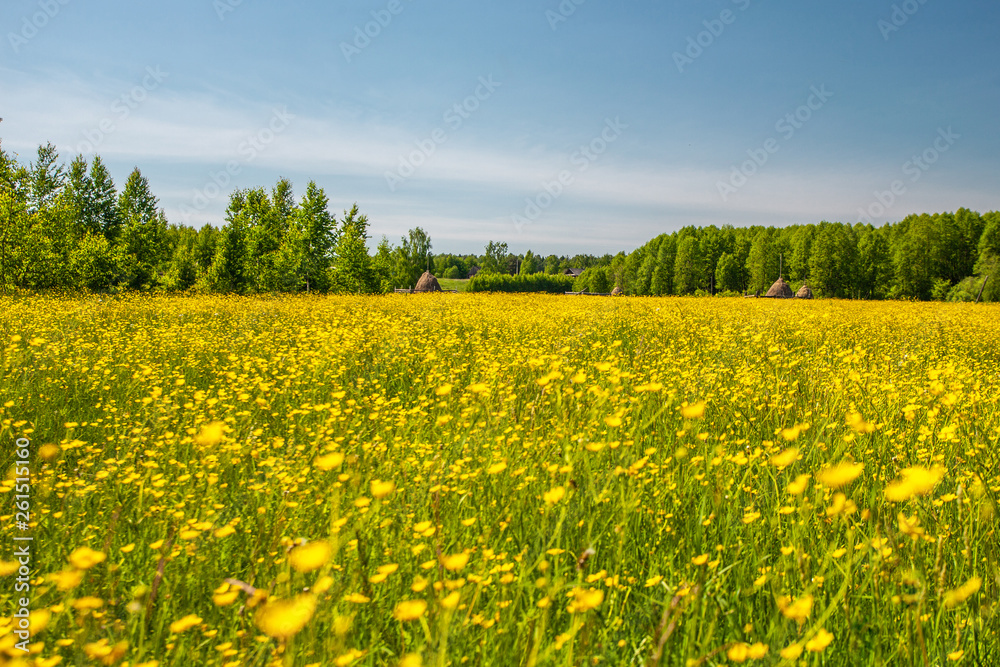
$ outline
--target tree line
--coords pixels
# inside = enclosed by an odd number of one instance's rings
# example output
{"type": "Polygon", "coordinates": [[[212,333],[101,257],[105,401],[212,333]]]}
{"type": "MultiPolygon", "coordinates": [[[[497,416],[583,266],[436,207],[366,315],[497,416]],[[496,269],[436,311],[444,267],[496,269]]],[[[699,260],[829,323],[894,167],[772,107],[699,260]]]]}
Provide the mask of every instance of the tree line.
{"type": "Polygon", "coordinates": [[[982,299],[1000,302],[1000,212],[982,214],[962,208],[953,213],[908,215],[903,221],[878,227],[868,224],[822,223],[782,227],[686,227],[672,234],[661,234],[630,254],[621,253],[582,274],[575,288],[599,293],[620,285],[627,294],[643,295],[686,294],[746,294],[766,291],[781,274],[795,289],[805,283],[819,296],[862,299],[975,300],[986,276],[990,278],[982,299]]]}
{"type": "Polygon", "coordinates": [[[991,276],[982,299],[1000,302],[1000,214],[959,210],[953,213],[911,215],[899,222],[880,226],[823,222],[785,227],[689,227],[656,237],[631,253],[565,256],[510,253],[506,243],[490,240],[482,255],[433,254],[430,236],[422,228],[413,229],[394,246],[384,235],[372,254],[369,250],[369,223],[356,204],[337,218],[323,189],[310,181],[298,200],[288,179],[280,179],[273,187],[238,190],[231,193],[222,225],[196,228],[169,223],[146,179],[136,167],[119,192],[99,155],[89,162],[81,155],[62,165],[54,145],[40,146],[33,162],[23,165],[0,147],[0,285],[1,289],[190,290],[245,293],[313,291],[347,293],[381,293],[414,286],[425,269],[440,278],[464,279],[480,273],[480,289],[494,283],[507,290],[536,288],[551,291],[570,284],[567,279],[549,280],[539,274],[558,275],[571,268],[583,271],[572,283],[573,291],[609,292],[617,286],[629,295],[744,294],[766,290],[781,274],[795,286],[807,283],[819,296],[870,299],[892,298],[974,300],[986,276],[991,276]],[[513,281],[487,280],[490,275],[537,276],[513,281]]]}
{"type": "Polygon", "coordinates": [[[90,162],[78,155],[68,166],[61,163],[54,145],[40,146],[34,161],[23,166],[0,147],[0,285],[1,289],[190,290],[248,293],[312,291],[354,293],[388,292],[396,284],[414,284],[430,252],[430,239],[421,229],[413,230],[396,249],[384,238],[373,256],[368,252],[369,223],[356,204],[337,219],[322,188],[311,182],[298,200],[288,179],[280,179],[270,191],[258,187],[231,193],[223,225],[198,228],[169,223],[146,179],[136,167],[119,192],[99,155],[90,162]]]}

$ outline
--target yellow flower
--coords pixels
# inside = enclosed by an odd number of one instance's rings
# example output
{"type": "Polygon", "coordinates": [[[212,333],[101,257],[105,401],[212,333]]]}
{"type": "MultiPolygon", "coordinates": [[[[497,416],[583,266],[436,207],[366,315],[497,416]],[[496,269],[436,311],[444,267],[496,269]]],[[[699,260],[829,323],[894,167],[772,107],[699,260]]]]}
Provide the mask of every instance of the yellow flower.
{"type": "Polygon", "coordinates": [[[706,553],[692,558],[691,561],[694,565],[699,566],[704,565],[709,560],[709,555],[706,553]]]}
{"type": "Polygon", "coordinates": [[[621,426],[622,422],[621,418],[617,416],[610,416],[603,418],[606,425],[613,428],[621,426]]]}
{"type": "Polygon", "coordinates": [[[684,419],[701,419],[704,415],[707,403],[704,401],[700,401],[693,404],[683,403],[681,407],[681,413],[684,419]]]}
{"type": "Polygon", "coordinates": [[[423,667],[423,661],[421,656],[415,653],[411,653],[404,656],[399,663],[399,667],[423,667]]]}
{"type": "Polygon", "coordinates": [[[437,396],[446,396],[450,394],[452,390],[453,386],[452,384],[447,384],[447,383],[440,386],[434,391],[437,396]]]}
{"type": "Polygon", "coordinates": [[[458,571],[464,568],[468,563],[470,557],[468,553],[460,553],[458,554],[442,556],[441,561],[443,566],[450,571],[458,571]]]}
{"type": "Polygon", "coordinates": [[[86,570],[102,562],[106,559],[106,555],[102,552],[93,550],[85,546],[77,549],[70,554],[69,559],[70,563],[75,567],[81,570],[86,570]]]}
{"type": "Polygon", "coordinates": [[[841,463],[826,468],[820,471],[816,476],[818,481],[829,488],[833,489],[837,489],[851,482],[859,476],[864,468],[864,464],[858,463],[841,463]]]}
{"type": "Polygon", "coordinates": [[[210,423],[202,425],[200,431],[194,438],[195,442],[201,446],[210,447],[216,445],[222,441],[225,423],[221,421],[215,421],[210,423]]]}
{"type": "Polygon", "coordinates": [[[189,614],[173,622],[169,627],[169,629],[172,634],[179,634],[202,623],[203,619],[195,614],[189,614]]]}
{"type": "Polygon", "coordinates": [[[370,485],[372,494],[376,499],[382,499],[394,492],[396,488],[395,482],[389,481],[373,480],[370,485]]]}
{"type": "Polygon", "coordinates": [[[663,576],[658,575],[646,580],[645,585],[646,589],[647,588],[653,587],[657,585],[663,580],[663,576]]]}
{"type": "Polygon", "coordinates": [[[231,525],[228,524],[218,529],[213,533],[216,538],[222,538],[226,537],[235,533],[235,528],[231,525]]]}
{"type": "Polygon", "coordinates": [[[487,391],[488,387],[485,383],[475,383],[468,386],[467,390],[472,393],[477,394],[487,391]]]}
{"type": "Polygon", "coordinates": [[[548,504],[556,504],[564,497],[566,492],[565,488],[561,486],[558,486],[551,489],[543,494],[543,500],[548,504]]]}
{"type": "Polygon", "coordinates": [[[750,646],[748,644],[741,642],[737,642],[731,646],[727,652],[727,656],[730,661],[738,663],[744,663],[749,657],[750,646]]]}
{"type": "Polygon", "coordinates": [[[426,612],[427,604],[425,600],[406,600],[397,604],[394,610],[393,615],[396,619],[403,622],[417,620],[426,612]]]}
{"type": "Polygon", "coordinates": [[[490,465],[486,472],[491,475],[500,473],[507,468],[507,463],[503,461],[490,465]]]}
{"type": "Polygon", "coordinates": [[[778,454],[771,457],[770,460],[771,465],[779,468],[783,468],[789,466],[797,460],[799,452],[798,448],[794,447],[791,447],[778,454]]]}
{"type": "Polygon", "coordinates": [[[344,596],[344,600],[351,603],[358,604],[364,604],[369,603],[371,599],[359,593],[351,593],[344,596]]]}
{"type": "Polygon", "coordinates": [[[944,474],[944,469],[939,466],[931,469],[920,467],[908,467],[901,471],[902,476],[888,485],[885,490],[885,495],[888,500],[896,502],[901,502],[918,495],[925,495],[933,490],[944,474]]]}
{"type": "Polygon", "coordinates": [[[332,550],[329,544],[324,541],[320,540],[306,543],[293,549],[289,555],[289,562],[294,569],[301,573],[305,573],[313,571],[323,566],[330,558],[332,550]]]}
{"type": "Polygon", "coordinates": [[[983,580],[977,576],[973,576],[963,585],[955,589],[948,591],[944,595],[944,603],[946,607],[950,608],[954,607],[963,602],[977,592],[980,588],[983,580]]]}
{"type": "Polygon", "coordinates": [[[460,599],[460,592],[455,591],[444,598],[440,600],[440,605],[447,610],[454,610],[458,606],[460,599]]]}
{"type": "Polygon", "coordinates": [[[63,591],[67,591],[77,587],[83,579],[83,571],[74,569],[70,570],[64,570],[48,575],[50,580],[54,582],[59,590],[63,591]]]}
{"type": "Polygon", "coordinates": [[[576,588],[573,591],[573,601],[567,606],[568,613],[587,612],[597,607],[604,601],[604,591],[600,589],[589,589],[576,588]]]}
{"type": "Polygon", "coordinates": [[[805,430],[805,425],[799,424],[792,427],[782,429],[781,432],[782,437],[787,441],[793,441],[797,439],[802,431],[805,430]]]}
{"type": "Polygon", "coordinates": [[[71,606],[80,611],[94,609],[98,609],[104,606],[104,601],[100,598],[90,596],[87,596],[76,599],[71,606]]]}
{"type": "Polygon", "coordinates": [[[964,650],[961,649],[947,654],[947,656],[950,661],[957,661],[961,660],[964,655],[964,650]]]}
{"type": "Polygon", "coordinates": [[[787,660],[796,660],[801,654],[803,650],[802,644],[793,644],[781,650],[779,653],[781,657],[787,660]]]}
{"type": "Polygon", "coordinates": [[[873,424],[865,421],[861,415],[855,411],[847,414],[845,421],[848,426],[854,431],[859,434],[865,434],[873,432],[877,427],[873,424]]]}
{"type": "Polygon", "coordinates": [[[750,646],[747,653],[747,657],[751,659],[759,659],[764,657],[767,653],[769,649],[769,646],[760,642],[756,642],[750,646]]]}
{"type": "Polygon", "coordinates": [[[811,652],[822,652],[832,641],[834,637],[833,634],[824,629],[820,629],[815,636],[806,643],[805,648],[811,652]]]}
{"type": "MultiPolygon", "coordinates": [[[[223,592],[216,591],[213,595],[213,603],[217,606],[221,607],[230,605],[235,602],[239,595],[239,589],[224,590],[223,592]]],[[[228,585],[224,586],[228,589],[228,585]]]]}
{"type": "Polygon", "coordinates": [[[806,595],[793,600],[788,596],[778,599],[778,605],[781,612],[785,617],[795,621],[802,622],[811,615],[813,604],[813,597],[810,595],[806,595]]]}
{"type": "Polygon", "coordinates": [[[32,635],[36,635],[44,631],[47,627],[51,618],[51,612],[47,610],[37,610],[29,613],[28,623],[32,635]]]}
{"type": "Polygon", "coordinates": [[[343,453],[335,452],[317,457],[313,462],[314,467],[320,470],[328,471],[341,466],[345,458],[343,453]]]}
{"type": "Polygon", "coordinates": [[[337,657],[333,663],[338,667],[345,667],[365,656],[366,652],[355,649],[352,649],[347,652],[337,657]]]}
{"type": "Polygon", "coordinates": [[[60,451],[59,446],[50,443],[42,445],[38,452],[39,456],[44,460],[49,461],[54,460],[58,455],[60,451]]]}
{"type": "Polygon", "coordinates": [[[112,647],[105,637],[95,642],[87,643],[83,645],[83,652],[92,660],[99,661],[104,664],[109,665],[116,663],[124,656],[128,649],[128,643],[124,641],[119,642],[112,647]]]}
{"type": "Polygon", "coordinates": [[[786,490],[791,495],[801,495],[806,489],[811,475],[807,474],[802,474],[797,476],[795,480],[787,485],[786,490]]]}
{"type": "Polygon", "coordinates": [[[270,637],[283,640],[290,638],[299,632],[313,616],[316,606],[316,598],[311,594],[301,594],[292,599],[285,600],[267,601],[256,613],[254,619],[255,623],[260,630],[270,637]]]}
{"type": "Polygon", "coordinates": [[[0,561],[0,576],[8,576],[18,571],[20,564],[16,561],[0,561]]]}

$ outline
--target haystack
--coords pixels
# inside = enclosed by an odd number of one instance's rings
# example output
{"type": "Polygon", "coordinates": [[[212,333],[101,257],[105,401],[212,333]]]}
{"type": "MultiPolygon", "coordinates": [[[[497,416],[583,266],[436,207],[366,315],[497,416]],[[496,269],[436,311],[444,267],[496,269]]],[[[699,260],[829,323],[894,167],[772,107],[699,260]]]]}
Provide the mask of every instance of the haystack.
{"type": "Polygon", "coordinates": [[[795,297],[802,299],[813,299],[814,297],[812,290],[804,283],[801,288],[796,292],[795,297]]]}
{"type": "Polygon", "coordinates": [[[429,271],[425,271],[418,281],[413,291],[416,293],[431,292],[440,292],[442,289],[436,277],[432,275],[429,271]]]}
{"type": "Polygon", "coordinates": [[[780,277],[771,287],[765,295],[765,298],[793,298],[794,294],[790,286],[780,277]]]}
{"type": "Polygon", "coordinates": [[[611,293],[611,296],[623,296],[624,292],[622,288],[618,285],[616,285],[611,293]]]}

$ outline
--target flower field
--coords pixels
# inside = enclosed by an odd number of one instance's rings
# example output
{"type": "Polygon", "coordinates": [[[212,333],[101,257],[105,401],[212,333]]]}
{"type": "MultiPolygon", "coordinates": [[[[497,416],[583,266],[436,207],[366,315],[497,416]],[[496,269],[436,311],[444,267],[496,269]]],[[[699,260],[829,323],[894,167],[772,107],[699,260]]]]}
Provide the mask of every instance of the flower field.
{"type": "Polygon", "coordinates": [[[537,296],[459,294],[370,297],[0,297],[0,441],[3,445],[3,546],[0,550],[0,665],[405,665],[1000,665],[1000,513],[1000,308],[966,304],[537,296]],[[17,536],[32,536],[29,593],[18,592],[17,536]],[[30,493],[19,486],[14,442],[29,442],[30,493]],[[18,599],[29,595],[31,642],[19,645],[18,599]],[[15,496],[29,495],[30,525],[17,528],[15,496]]]}

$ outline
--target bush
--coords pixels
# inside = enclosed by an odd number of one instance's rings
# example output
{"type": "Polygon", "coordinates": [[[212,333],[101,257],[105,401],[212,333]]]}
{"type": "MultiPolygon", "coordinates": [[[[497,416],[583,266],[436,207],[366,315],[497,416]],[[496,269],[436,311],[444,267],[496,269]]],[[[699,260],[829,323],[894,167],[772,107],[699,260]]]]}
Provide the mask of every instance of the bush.
{"type": "Polygon", "coordinates": [[[473,277],[468,284],[467,292],[492,292],[523,293],[538,292],[560,294],[573,289],[573,276],[540,274],[518,275],[511,275],[491,273],[480,273],[473,277]]]}
{"type": "Polygon", "coordinates": [[[942,278],[934,280],[931,293],[931,299],[938,301],[945,301],[952,287],[950,280],[942,278]]]}
{"type": "Polygon", "coordinates": [[[983,275],[977,275],[966,278],[953,287],[948,293],[947,300],[951,302],[974,302],[982,289],[981,302],[1000,302],[1000,262],[996,262],[983,267],[991,272],[983,275]],[[988,274],[990,276],[984,288],[982,283],[988,274]]]}

